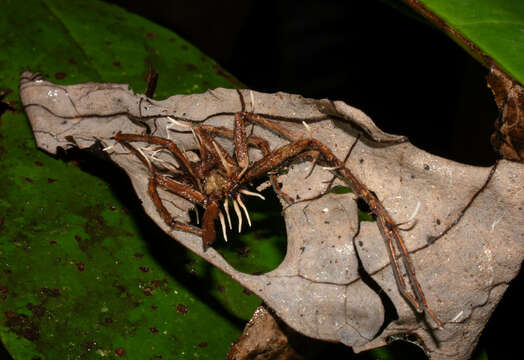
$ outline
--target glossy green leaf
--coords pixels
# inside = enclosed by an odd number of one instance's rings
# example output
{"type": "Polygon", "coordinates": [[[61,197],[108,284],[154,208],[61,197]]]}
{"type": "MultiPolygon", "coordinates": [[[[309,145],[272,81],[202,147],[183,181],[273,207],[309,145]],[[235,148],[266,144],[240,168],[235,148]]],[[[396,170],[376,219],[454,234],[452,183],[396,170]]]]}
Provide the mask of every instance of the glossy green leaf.
{"type": "Polygon", "coordinates": [[[337,194],[343,194],[350,193],[352,192],[351,188],[350,188],[346,186],[337,185],[332,188],[330,192],[337,194]]]}
{"type": "Polygon", "coordinates": [[[524,83],[524,2],[520,0],[463,0],[459,1],[451,0],[420,0],[424,5],[442,19],[447,24],[462,34],[471,41],[483,52],[521,83],[524,83]]]}
{"type": "MultiPolygon", "coordinates": [[[[153,222],[145,216],[126,176],[113,166],[76,152],[57,159],[37,150],[27,120],[20,106],[17,88],[21,70],[41,71],[50,80],[63,84],[92,81],[129,83],[135,92],[145,92],[145,78],[150,64],[160,75],[156,98],[164,98],[172,94],[202,92],[209,88],[237,86],[238,82],[202,53],[172,32],[113,6],[97,1],[29,0],[24,2],[4,1],[0,15],[0,90],[12,90],[3,100],[18,111],[5,111],[0,121],[0,338],[14,359],[95,359],[99,358],[168,359],[222,359],[260,301],[228,277],[189,252],[161,232],[153,222]]],[[[250,251],[224,250],[231,261],[249,272],[266,271],[278,265],[282,257],[283,236],[272,236],[265,243],[255,233],[239,239],[240,246],[250,251]]]]}

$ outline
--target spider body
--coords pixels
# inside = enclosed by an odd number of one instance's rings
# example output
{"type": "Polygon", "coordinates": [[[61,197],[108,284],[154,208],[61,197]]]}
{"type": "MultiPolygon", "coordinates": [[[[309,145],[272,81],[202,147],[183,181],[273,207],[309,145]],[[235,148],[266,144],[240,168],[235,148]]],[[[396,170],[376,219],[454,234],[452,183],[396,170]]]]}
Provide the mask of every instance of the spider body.
{"type": "Polygon", "coordinates": [[[218,198],[223,196],[227,196],[231,193],[232,187],[225,177],[216,170],[207,175],[206,179],[204,183],[204,191],[207,196],[212,196],[218,198]]]}
{"type": "MultiPolygon", "coordinates": [[[[202,236],[204,249],[216,241],[216,232],[214,228],[214,221],[219,218],[225,240],[227,241],[226,224],[225,218],[219,204],[223,202],[229,228],[232,228],[229,210],[230,202],[239,220],[237,231],[241,231],[243,212],[250,226],[251,224],[248,212],[241,195],[257,196],[263,199],[263,195],[247,190],[246,184],[266,174],[255,170],[257,162],[250,164],[247,153],[249,145],[257,147],[265,154],[269,154],[269,146],[265,140],[253,136],[245,137],[244,122],[247,117],[237,114],[233,131],[222,127],[198,126],[191,128],[198,144],[199,161],[190,161],[187,155],[179,149],[175,143],[167,139],[150,135],[116,134],[115,140],[125,146],[148,167],[151,175],[149,182],[148,190],[158,211],[168,225],[178,229],[191,232],[202,236]],[[162,188],[204,208],[204,213],[201,229],[178,221],[171,216],[165,207],[158,193],[157,187],[162,188]],[[159,150],[167,150],[178,164],[178,169],[162,169],[155,161],[154,157],[134,146],[132,142],[141,142],[152,145],[155,152],[159,150]],[[235,148],[233,157],[214,140],[214,136],[222,136],[235,140],[235,148]]],[[[273,161],[274,168],[279,166],[280,161],[273,161]]]]}
{"type": "Polygon", "coordinates": [[[377,197],[362,184],[345,165],[344,161],[339,160],[327,146],[312,137],[309,127],[304,123],[307,135],[293,133],[276,122],[253,113],[245,112],[242,95],[239,91],[242,108],[240,112],[234,114],[234,125],[233,130],[223,127],[218,127],[202,124],[194,126],[186,125],[193,133],[199,148],[199,161],[191,161],[171,140],[151,135],[119,134],[115,135],[115,140],[127,148],[149,168],[150,175],[148,190],[158,212],[169,226],[175,229],[193,233],[202,237],[204,249],[216,241],[215,220],[219,218],[224,237],[227,242],[226,218],[220,208],[221,202],[226,213],[228,225],[231,230],[229,207],[230,201],[238,218],[238,231],[241,231],[243,212],[250,226],[249,213],[242,200],[242,195],[264,197],[247,189],[247,185],[262,177],[269,177],[275,191],[288,202],[293,203],[292,199],[281,190],[276,180],[275,172],[289,162],[311,158],[315,164],[318,160],[328,165],[330,170],[350,187],[354,193],[363,199],[377,216],[377,225],[384,238],[394,273],[400,292],[416,311],[428,313],[440,327],[441,322],[428,306],[421,287],[416,278],[415,269],[395,223],[377,197]],[[190,225],[174,219],[166,208],[158,193],[159,187],[204,208],[201,228],[190,225]],[[245,121],[263,127],[287,139],[288,143],[272,151],[267,141],[259,137],[246,135],[245,121]],[[141,142],[157,151],[167,151],[177,164],[177,168],[163,169],[154,161],[154,157],[145,154],[143,146],[141,151],[130,143],[141,142]],[[216,137],[227,138],[235,144],[231,155],[215,141],[216,137]],[[261,151],[262,157],[252,163],[248,156],[248,147],[253,147],[261,151]],[[408,279],[403,279],[405,271],[408,279]]]}

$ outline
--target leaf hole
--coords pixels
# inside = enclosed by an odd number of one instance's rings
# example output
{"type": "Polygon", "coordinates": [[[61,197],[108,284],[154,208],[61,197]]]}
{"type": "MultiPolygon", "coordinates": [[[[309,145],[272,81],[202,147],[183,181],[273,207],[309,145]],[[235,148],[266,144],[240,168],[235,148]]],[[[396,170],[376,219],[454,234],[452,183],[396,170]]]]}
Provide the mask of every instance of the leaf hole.
{"type": "MultiPolygon", "coordinates": [[[[217,232],[217,241],[212,246],[238,271],[251,274],[255,273],[260,274],[268,272],[278,267],[285,257],[287,246],[285,222],[282,213],[282,207],[279,199],[272,188],[262,191],[265,201],[256,197],[244,196],[243,200],[248,210],[252,224],[250,228],[244,215],[243,217],[241,234],[238,233],[238,219],[231,205],[230,212],[232,223],[232,230],[227,229],[228,243],[224,242],[222,231],[218,220],[215,225],[217,232]]],[[[252,187],[257,188],[258,183],[252,187]]]]}

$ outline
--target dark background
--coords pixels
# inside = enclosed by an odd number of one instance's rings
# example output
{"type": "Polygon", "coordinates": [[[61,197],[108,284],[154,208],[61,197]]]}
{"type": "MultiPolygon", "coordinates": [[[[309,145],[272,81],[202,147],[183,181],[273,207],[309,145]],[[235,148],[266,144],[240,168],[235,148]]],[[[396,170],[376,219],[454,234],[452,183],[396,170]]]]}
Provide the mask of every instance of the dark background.
{"type": "Polygon", "coordinates": [[[487,71],[449,38],[398,1],[280,1],[234,0],[225,2],[204,0],[182,0],[167,3],[159,0],[139,1],[113,0],[112,2],[173,30],[197,46],[250,88],[267,92],[281,91],[298,93],[307,97],[341,100],[364,111],[385,131],[408,136],[415,145],[434,154],[471,164],[488,166],[497,158],[488,141],[498,112],[485,81],[487,71]]]}
{"type": "MultiPolygon", "coordinates": [[[[493,164],[497,156],[490,146],[489,138],[498,112],[485,80],[488,71],[449,38],[399,2],[374,0],[345,2],[333,1],[282,1],[234,0],[225,2],[205,0],[181,0],[168,3],[157,0],[139,1],[107,0],[171,29],[191,42],[229,71],[248,87],[263,92],[283,91],[302,94],[307,97],[341,100],[364,111],[385,131],[408,136],[412,143],[428,152],[468,164],[487,166],[493,164]]],[[[485,349],[490,358],[497,358],[502,348],[518,350],[511,343],[519,343],[518,334],[507,327],[509,321],[518,326],[524,317],[520,304],[520,275],[507,293],[482,335],[480,349],[485,349]]],[[[341,346],[335,347],[342,357],[352,352],[341,346]]]]}

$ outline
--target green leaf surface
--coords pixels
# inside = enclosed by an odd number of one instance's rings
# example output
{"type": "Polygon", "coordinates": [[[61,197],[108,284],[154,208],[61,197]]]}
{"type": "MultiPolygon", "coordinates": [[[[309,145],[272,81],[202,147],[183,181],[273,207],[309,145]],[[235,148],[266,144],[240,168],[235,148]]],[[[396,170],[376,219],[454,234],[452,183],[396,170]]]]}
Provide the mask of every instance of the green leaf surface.
{"type": "MultiPolygon", "coordinates": [[[[128,83],[135,92],[145,92],[146,77],[150,64],[160,75],[155,98],[162,99],[174,94],[201,92],[211,88],[240,86],[239,82],[197,49],[175,34],[151,22],[100,1],[28,0],[23,2],[4,0],[0,20],[0,90],[12,90],[3,101],[17,110],[0,114],[0,283],[0,339],[14,359],[222,359],[261,300],[221,272],[186,250],[160,231],[144,213],[125,175],[112,166],[80,153],[54,158],[37,149],[26,117],[21,108],[17,89],[20,73],[26,69],[42,72],[46,79],[63,85],[91,81],[128,83]]],[[[230,240],[231,245],[218,244],[218,249],[235,268],[248,273],[266,272],[278,266],[284,254],[285,242],[283,223],[277,205],[267,203],[250,205],[261,210],[253,215],[254,231],[230,240]]],[[[375,350],[359,358],[406,358],[391,352],[390,347],[375,350]]],[[[347,192],[343,187],[335,191],[347,192]]]]}
{"type": "MultiPolygon", "coordinates": [[[[160,231],[144,214],[126,176],[113,166],[80,153],[54,158],[37,149],[26,117],[21,108],[17,89],[20,73],[27,69],[42,72],[47,79],[64,85],[90,81],[129,83],[135,92],[145,92],[145,78],[150,64],[160,75],[155,98],[164,98],[174,94],[202,92],[210,88],[237,86],[238,82],[214,62],[177,35],[155,24],[100,1],[28,0],[23,2],[3,1],[0,19],[0,90],[13,90],[2,100],[17,110],[4,112],[0,118],[0,281],[0,339],[14,359],[108,359],[119,358],[142,359],[222,359],[260,301],[227,276],[187,251],[160,231]]],[[[254,233],[238,240],[244,250],[223,249],[230,261],[249,272],[270,270],[281,262],[283,236],[272,235],[267,242],[254,233]]]]}
{"type": "Polygon", "coordinates": [[[524,83],[524,0],[463,0],[459,1],[453,0],[420,0],[424,5],[442,19],[447,24],[462,34],[471,41],[483,52],[491,58],[522,84],[524,83]]]}

